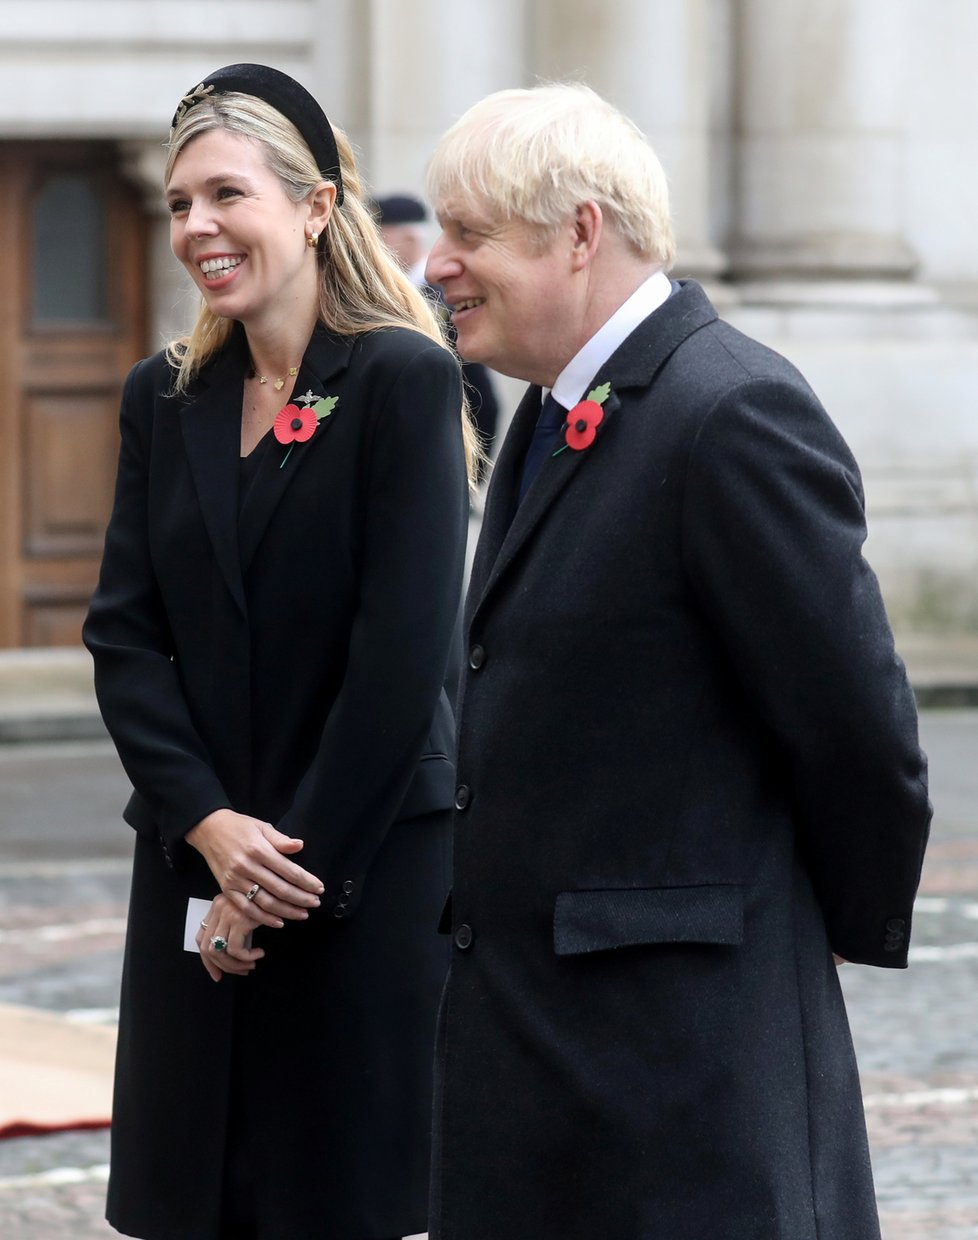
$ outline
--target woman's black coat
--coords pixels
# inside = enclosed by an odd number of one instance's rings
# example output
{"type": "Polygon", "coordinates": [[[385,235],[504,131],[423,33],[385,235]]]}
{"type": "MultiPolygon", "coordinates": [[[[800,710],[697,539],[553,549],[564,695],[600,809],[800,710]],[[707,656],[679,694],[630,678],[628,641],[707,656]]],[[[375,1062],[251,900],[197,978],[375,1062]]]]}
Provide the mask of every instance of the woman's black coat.
{"type": "Polygon", "coordinates": [[[99,704],[135,790],[124,816],[137,832],[118,1050],[108,1217],[122,1231],[153,1240],[206,1240],[216,1234],[229,1111],[249,1162],[260,1237],[370,1237],[424,1229],[430,1039],[445,957],[433,931],[446,883],[444,813],[453,793],[452,713],[443,687],[458,604],[467,522],[458,367],[450,354],[419,334],[398,328],[340,340],[317,328],[296,379],[295,394],[338,398],[309,441],[287,449],[272,441],[239,511],[239,437],[246,344],[238,327],[228,345],[206,366],[187,397],[171,397],[172,371],[160,355],[135,366],[124,391],[118,484],[100,581],[83,634],[95,660],[99,704]],[[213,983],[183,941],[188,897],[212,898],[218,885],[183,835],[203,816],[223,805],[267,820],[306,843],[296,860],[324,880],[322,906],[308,921],[254,936],[267,953],[252,976],[213,983]]]}

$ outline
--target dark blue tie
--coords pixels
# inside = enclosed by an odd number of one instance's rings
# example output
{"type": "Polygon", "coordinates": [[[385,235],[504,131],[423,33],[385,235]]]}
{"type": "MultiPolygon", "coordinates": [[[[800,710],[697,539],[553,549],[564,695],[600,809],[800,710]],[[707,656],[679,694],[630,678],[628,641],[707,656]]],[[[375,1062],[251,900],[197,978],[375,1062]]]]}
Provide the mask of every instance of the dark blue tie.
{"type": "Polygon", "coordinates": [[[518,503],[521,503],[530,485],[547,457],[551,455],[556,448],[559,434],[566,421],[567,410],[555,400],[552,394],[548,394],[543,404],[524,462],[518,498],[518,503]]]}

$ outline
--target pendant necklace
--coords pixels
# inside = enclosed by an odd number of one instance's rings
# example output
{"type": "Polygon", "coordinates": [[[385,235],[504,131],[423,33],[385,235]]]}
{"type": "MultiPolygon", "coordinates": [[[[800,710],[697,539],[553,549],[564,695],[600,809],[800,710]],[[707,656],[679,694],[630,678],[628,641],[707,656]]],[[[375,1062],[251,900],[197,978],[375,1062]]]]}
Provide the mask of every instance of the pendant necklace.
{"type": "MultiPolygon", "coordinates": [[[[271,382],[273,387],[276,391],[281,391],[285,384],[287,378],[293,378],[297,375],[299,367],[296,366],[288,368],[287,376],[280,377],[271,382]]],[[[257,379],[260,385],[266,385],[269,381],[269,377],[258,373],[253,363],[248,372],[248,379],[257,379]]]]}

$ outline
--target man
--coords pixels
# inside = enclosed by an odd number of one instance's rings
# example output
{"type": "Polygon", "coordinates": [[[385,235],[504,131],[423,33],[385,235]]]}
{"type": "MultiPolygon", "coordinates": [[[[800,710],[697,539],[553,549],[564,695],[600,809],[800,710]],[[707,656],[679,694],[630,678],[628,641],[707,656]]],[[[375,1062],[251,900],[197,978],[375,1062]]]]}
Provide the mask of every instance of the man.
{"type": "Polygon", "coordinates": [[[441,230],[426,275],[445,290],[463,355],[530,382],[494,469],[466,607],[467,661],[459,718],[452,928],[455,949],[439,1029],[432,1240],[877,1240],[879,1234],[856,1069],[834,959],[903,968],[930,813],[912,695],[894,647],[875,579],[859,552],[866,532],[858,467],[810,388],[788,362],[720,321],[699,285],[667,279],[673,248],[664,174],[635,126],[583,86],[551,86],[494,95],[466,113],[439,144],[429,171],[441,230]]]}
{"type": "MultiPolygon", "coordinates": [[[[411,195],[395,194],[376,199],[376,213],[383,239],[407,275],[448,315],[439,287],[426,283],[425,270],[427,254],[425,228],[428,217],[427,209],[421,200],[411,195]]],[[[477,362],[463,363],[462,371],[470,407],[488,460],[495,439],[499,408],[494,386],[486,367],[477,362]]]]}
{"type": "Polygon", "coordinates": [[[424,271],[427,257],[425,227],[428,217],[427,209],[421,200],[409,194],[392,194],[375,200],[376,214],[383,239],[401,267],[418,287],[425,287],[424,271]]]}

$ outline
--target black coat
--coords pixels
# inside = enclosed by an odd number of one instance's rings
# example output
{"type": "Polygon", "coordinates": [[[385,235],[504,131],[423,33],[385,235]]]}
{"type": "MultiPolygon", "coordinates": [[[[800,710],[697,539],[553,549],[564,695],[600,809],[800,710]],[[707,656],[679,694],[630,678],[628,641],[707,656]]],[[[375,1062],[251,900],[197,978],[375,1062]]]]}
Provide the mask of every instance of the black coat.
{"type": "Polygon", "coordinates": [[[333,411],[291,454],[272,441],[238,514],[239,437],[246,342],[237,327],[230,343],[204,370],[187,399],[168,396],[172,375],[161,355],[137,365],[125,386],[117,493],[99,583],[85,628],[103,714],[135,790],[125,816],[137,832],[119,1037],[108,1217],[123,1232],[157,1240],[207,1240],[216,1235],[229,1106],[250,1163],[260,1238],[372,1237],[423,1229],[426,1214],[431,1044],[446,952],[433,930],[447,885],[447,810],[453,789],[453,715],[443,688],[458,606],[467,522],[458,365],[448,353],[417,333],[393,329],[340,340],[317,328],[296,379],[295,393],[339,397],[333,411]],[[322,906],[306,923],[255,934],[267,954],[250,977],[210,982],[197,956],[182,949],[187,898],[211,898],[218,889],[202,859],[182,838],[192,824],[221,805],[255,815],[306,841],[297,860],[326,883],[322,906]]]}
{"type": "Polygon", "coordinates": [[[865,532],[860,478],[850,453],[804,379],[784,360],[721,322],[700,287],[689,282],[626,340],[595,379],[613,387],[594,444],[548,458],[510,525],[516,485],[541,398],[533,387],[518,410],[495,469],[467,601],[467,667],[460,702],[453,898],[453,956],[439,1030],[431,1240],[699,1240],[877,1240],[878,1229],[858,1080],[832,949],[853,961],[902,968],[930,814],[913,700],[894,647],[875,578],[860,555],[865,532]]]}

